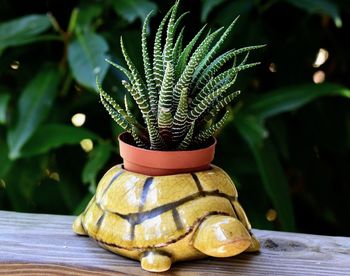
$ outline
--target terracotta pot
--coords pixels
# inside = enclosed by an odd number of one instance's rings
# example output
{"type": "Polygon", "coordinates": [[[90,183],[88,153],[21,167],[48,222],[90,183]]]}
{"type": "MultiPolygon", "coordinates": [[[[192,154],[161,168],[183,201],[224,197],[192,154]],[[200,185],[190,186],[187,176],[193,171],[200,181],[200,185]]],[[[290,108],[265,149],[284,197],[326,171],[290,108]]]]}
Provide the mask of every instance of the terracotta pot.
{"type": "Polygon", "coordinates": [[[154,176],[168,175],[182,173],[201,171],[209,168],[211,162],[214,158],[216,142],[216,138],[212,137],[210,145],[204,148],[194,150],[172,151],[163,151],[143,149],[132,145],[128,142],[130,138],[128,133],[123,133],[118,137],[119,143],[120,154],[124,161],[124,167],[126,170],[147,175],[154,176]]]}

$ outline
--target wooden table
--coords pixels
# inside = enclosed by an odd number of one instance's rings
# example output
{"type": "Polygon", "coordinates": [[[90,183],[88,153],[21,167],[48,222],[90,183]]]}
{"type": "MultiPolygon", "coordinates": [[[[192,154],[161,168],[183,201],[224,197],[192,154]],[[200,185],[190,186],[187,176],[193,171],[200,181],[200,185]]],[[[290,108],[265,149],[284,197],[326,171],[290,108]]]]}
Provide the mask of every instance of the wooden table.
{"type": "MultiPolygon", "coordinates": [[[[156,275],[141,270],[138,262],[127,259],[111,253],[101,248],[89,238],[76,236],[70,228],[74,217],[70,216],[30,214],[0,211],[0,275],[116,275],[121,274],[144,275],[156,275]]],[[[159,275],[212,275],[216,274],[249,275],[350,275],[350,238],[322,236],[259,230],[253,230],[261,242],[262,246],[261,252],[257,254],[244,254],[231,258],[218,259],[210,258],[193,262],[186,262],[175,264],[169,272],[159,275]]]]}

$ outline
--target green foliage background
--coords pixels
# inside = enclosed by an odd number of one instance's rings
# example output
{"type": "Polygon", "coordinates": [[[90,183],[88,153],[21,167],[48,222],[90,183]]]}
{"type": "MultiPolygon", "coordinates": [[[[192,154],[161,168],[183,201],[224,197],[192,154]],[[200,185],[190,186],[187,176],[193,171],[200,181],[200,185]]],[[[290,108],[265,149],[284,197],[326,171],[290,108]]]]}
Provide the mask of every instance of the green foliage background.
{"type": "MultiPolygon", "coordinates": [[[[232,106],[233,119],[220,134],[215,162],[229,173],[238,187],[241,201],[255,227],[259,228],[343,235],[349,234],[350,224],[348,219],[350,186],[350,114],[349,43],[344,39],[350,30],[350,5],[349,1],[313,0],[304,1],[292,0],[182,0],[181,11],[191,10],[186,20],[185,37],[191,38],[205,21],[212,28],[229,24],[237,15],[241,15],[232,37],[226,44],[225,48],[236,48],[248,45],[267,43],[267,48],[254,54],[254,60],[261,60],[261,65],[240,75],[237,86],[244,92],[232,106]],[[319,48],[329,50],[329,59],[319,69],[312,66],[319,48]],[[325,71],[326,81],[321,84],[313,84],[312,77],[317,70],[325,71]],[[268,209],[277,210],[277,219],[272,221],[266,219],[268,209]]],[[[89,200],[98,180],[109,167],[120,162],[116,137],[121,130],[112,122],[100,103],[95,88],[95,74],[99,75],[106,89],[122,102],[124,91],[119,84],[122,76],[110,69],[104,59],[108,58],[123,64],[119,43],[121,33],[133,60],[141,68],[140,32],[142,22],[150,10],[157,10],[150,26],[156,26],[174,1],[133,0],[85,1],[15,1],[2,0],[0,12],[0,209],[17,211],[70,214],[78,214],[89,200]],[[80,129],[71,125],[71,117],[77,113],[86,113],[86,122],[80,129]],[[86,137],[94,142],[93,150],[86,154],[79,142],[86,137]]]]}

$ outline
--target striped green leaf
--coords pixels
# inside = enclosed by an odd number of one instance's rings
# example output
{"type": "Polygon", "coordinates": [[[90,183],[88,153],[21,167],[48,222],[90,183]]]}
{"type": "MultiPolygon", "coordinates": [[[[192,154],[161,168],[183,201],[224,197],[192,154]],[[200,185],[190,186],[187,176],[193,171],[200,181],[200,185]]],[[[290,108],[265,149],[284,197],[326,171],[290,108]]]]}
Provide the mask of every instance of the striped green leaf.
{"type": "Polygon", "coordinates": [[[176,65],[181,53],[183,44],[184,30],[184,28],[182,28],[177,38],[174,46],[173,57],[174,65],[176,65]]]}
{"type": "Polygon", "coordinates": [[[194,131],[194,129],[195,125],[193,124],[192,124],[184,139],[183,140],[177,148],[177,150],[183,150],[187,149],[190,145],[191,144],[194,131]]]}
{"type": "Polygon", "coordinates": [[[220,29],[219,29],[213,33],[207,36],[194,52],[185,68],[178,81],[176,85],[174,90],[173,101],[173,106],[177,106],[181,93],[182,89],[188,89],[194,72],[196,68],[201,61],[202,59],[207,53],[212,42],[222,29],[221,27],[220,29]]]}
{"type": "Polygon", "coordinates": [[[136,67],[130,58],[126,50],[122,37],[120,39],[120,43],[123,55],[131,73],[133,86],[134,86],[137,91],[142,99],[143,103],[145,109],[147,109],[147,113],[151,110],[148,103],[148,99],[147,90],[145,85],[141,77],[141,76],[136,67]]]}
{"type": "Polygon", "coordinates": [[[188,44],[185,48],[181,53],[178,61],[176,65],[175,73],[177,78],[180,76],[186,66],[188,59],[191,53],[194,46],[204,30],[206,26],[205,24],[199,31],[188,44]]]}
{"type": "Polygon", "coordinates": [[[187,89],[184,89],[181,94],[178,106],[176,111],[174,117],[172,128],[172,137],[174,142],[178,142],[184,135],[187,127],[187,122],[188,104],[187,89]]]}
{"type": "Polygon", "coordinates": [[[153,150],[161,150],[165,148],[166,148],[166,146],[161,136],[160,135],[159,131],[153,123],[152,124],[149,117],[146,117],[146,122],[148,126],[149,135],[150,143],[150,149],[153,150]]]}
{"type": "Polygon", "coordinates": [[[157,90],[158,91],[160,91],[162,83],[164,72],[163,66],[162,45],[162,36],[164,27],[166,22],[172,11],[173,7],[167,12],[167,13],[162,20],[157,30],[155,38],[153,53],[153,70],[155,82],[157,90]]]}
{"type": "Polygon", "coordinates": [[[146,80],[149,99],[151,109],[154,115],[156,115],[157,109],[158,94],[157,93],[154,79],[152,67],[148,51],[147,42],[147,29],[152,12],[150,12],[147,16],[143,25],[142,32],[141,45],[142,43],[142,55],[143,59],[145,76],[146,80]]]}
{"type": "Polygon", "coordinates": [[[194,74],[194,82],[196,82],[198,78],[206,67],[207,67],[217,53],[220,49],[223,44],[232,31],[232,30],[234,26],[238,20],[239,16],[237,16],[225,31],[220,38],[201,62],[196,69],[195,73],[194,74]]]}
{"type": "Polygon", "coordinates": [[[213,76],[228,62],[236,57],[241,54],[247,52],[264,47],[266,45],[257,45],[255,46],[251,46],[242,48],[235,50],[230,50],[226,52],[218,57],[212,62],[210,63],[199,77],[197,82],[196,83],[195,90],[197,90],[205,85],[211,78],[213,76]]]}
{"type": "Polygon", "coordinates": [[[161,134],[165,140],[170,139],[171,135],[171,128],[173,119],[172,112],[172,100],[174,77],[174,69],[171,63],[169,62],[166,67],[164,78],[161,89],[159,98],[158,113],[158,126],[161,134]]]}
{"type": "Polygon", "coordinates": [[[235,80],[234,80],[229,83],[226,84],[213,92],[206,97],[196,105],[195,105],[193,109],[190,110],[189,115],[189,123],[190,123],[196,120],[211,104],[215,99],[227,91],[233,84],[235,80]]]}
{"type": "Polygon", "coordinates": [[[193,139],[193,141],[195,144],[199,144],[203,143],[208,140],[208,139],[221,129],[229,117],[229,113],[231,112],[227,111],[226,112],[222,118],[216,123],[212,125],[208,128],[203,130],[196,135],[193,139]]]}
{"type": "Polygon", "coordinates": [[[236,91],[224,97],[217,101],[217,102],[208,113],[208,114],[205,119],[207,121],[211,120],[211,119],[216,117],[217,114],[234,100],[234,99],[241,93],[236,91]]]}
{"type": "Polygon", "coordinates": [[[215,77],[210,80],[204,87],[195,97],[192,102],[191,105],[192,108],[204,99],[212,91],[218,88],[225,86],[228,82],[232,82],[233,78],[234,79],[238,72],[242,71],[255,66],[260,63],[252,63],[250,64],[246,64],[237,66],[227,70],[215,77]]]}

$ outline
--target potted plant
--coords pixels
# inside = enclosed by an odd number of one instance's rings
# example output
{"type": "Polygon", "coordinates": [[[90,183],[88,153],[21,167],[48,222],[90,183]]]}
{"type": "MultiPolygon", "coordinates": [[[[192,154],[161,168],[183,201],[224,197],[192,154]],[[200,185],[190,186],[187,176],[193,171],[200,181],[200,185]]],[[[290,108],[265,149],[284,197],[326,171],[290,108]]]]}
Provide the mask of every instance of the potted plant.
{"type": "Polygon", "coordinates": [[[145,81],[129,57],[121,38],[121,47],[128,69],[108,61],[128,78],[121,82],[138,106],[145,124],[139,122],[129,108],[127,97],[123,108],[97,83],[102,103],[111,116],[125,131],[119,138],[120,153],[125,163],[113,167],[100,180],[95,195],[91,200],[86,209],[74,222],[73,229],[77,234],[88,235],[97,241],[103,247],[111,251],[141,261],[142,269],[159,272],[168,270],[173,262],[210,256],[221,257],[233,256],[244,251],[255,251],[259,249],[259,243],[250,231],[251,227],[243,209],[237,199],[237,191],[232,181],[226,173],[217,166],[211,165],[214,155],[216,140],[213,136],[224,124],[229,117],[229,112],[225,110],[228,105],[240,92],[227,92],[235,83],[238,73],[257,64],[247,62],[249,52],[262,46],[252,46],[228,51],[218,56],[218,51],[236,23],[237,17],[221,35],[223,28],[206,34],[204,26],[187,45],[183,47],[184,28],[177,34],[178,27],[186,12],[177,18],[178,0],[161,21],[155,36],[152,62],[149,53],[146,32],[150,18],[150,13],[145,20],[142,31],[142,51],[145,81]],[[165,43],[162,43],[162,37],[166,30],[165,43]],[[238,60],[242,54],[245,55],[239,63],[238,60]]]}

